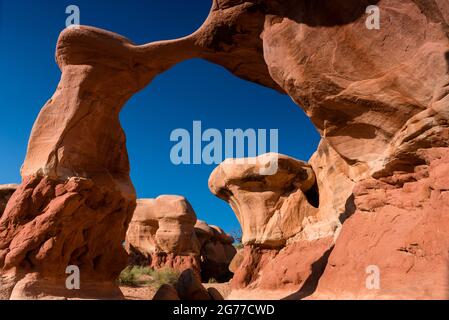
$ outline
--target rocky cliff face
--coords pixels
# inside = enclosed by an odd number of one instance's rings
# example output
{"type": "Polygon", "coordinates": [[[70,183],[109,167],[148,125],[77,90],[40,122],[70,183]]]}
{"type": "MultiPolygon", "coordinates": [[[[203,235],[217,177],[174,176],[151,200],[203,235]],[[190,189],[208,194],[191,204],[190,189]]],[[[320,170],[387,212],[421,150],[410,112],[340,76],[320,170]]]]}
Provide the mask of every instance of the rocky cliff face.
{"type": "Polygon", "coordinates": [[[23,182],[9,202],[0,222],[0,298],[64,296],[87,297],[117,296],[113,281],[127,261],[121,245],[135,206],[135,193],[130,180],[124,136],[117,116],[125,101],[157,75],[181,60],[197,57],[222,65],[235,75],[287,94],[306,112],[322,136],[321,145],[307,164],[283,159],[290,164],[272,177],[246,177],[238,166],[219,171],[213,176],[212,191],[231,203],[244,228],[245,248],[234,281],[240,287],[273,289],[289,285],[297,291],[295,297],[380,298],[447,298],[448,250],[448,186],[446,165],[449,148],[449,6],[445,0],[334,0],[214,0],[210,16],[199,30],[186,38],[137,46],[117,35],[87,27],[65,30],[58,41],[57,60],[62,72],[62,79],[55,94],[42,110],[34,126],[22,172],[23,182]],[[64,287],[66,265],[80,265],[83,282],[89,284],[79,292],[69,292],[64,287]],[[367,5],[377,5],[380,13],[380,30],[366,28],[367,5]],[[366,270],[373,266],[379,270],[380,286],[368,287],[366,270]],[[314,179],[319,202],[311,202],[306,181],[314,179]],[[308,172],[301,179],[295,176],[302,172],[308,172]]]}
{"type": "MultiPolygon", "coordinates": [[[[245,249],[247,258],[241,265],[241,270],[251,270],[243,281],[233,280],[252,288],[262,288],[275,273],[269,262],[288,250],[291,261],[308,260],[310,250],[318,255],[302,266],[283,261],[286,272],[296,269],[296,280],[286,282],[295,284],[299,290],[295,296],[303,298],[314,292],[316,298],[443,298],[447,298],[448,246],[444,234],[449,228],[445,218],[449,213],[445,197],[444,160],[447,156],[449,103],[449,43],[448,34],[449,8],[445,1],[384,1],[216,1],[216,10],[211,13],[208,29],[211,35],[214,27],[229,30],[227,41],[217,36],[222,45],[219,57],[209,59],[226,67],[239,76],[286,92],[303,108],[321,134],[323,139],[316,153],[309,162],[316,176],[320,202],[311,227],[298,232],[296,237],[278,252],[267,251],[262,245],[245,249]],[[372,3],[380,8],[380,30],[369,30],[365,25],[367,17],[365,10],[372,3]],[[380,288],[370,288],[366,285],[367,269],[375,265],[380,271],[380,288]],[[260,60],[246,60],[239,54],[246,49],[254,56],[263,57],[268,72],[254,73],[252,69],[260,60]],[[245,38],[253,33],[260,35],[252,43],[245,38]],[[309,276],[300,279],[305,270],[312,270],[309,276]],[[239,61],[237,69],[232,68],[230,61],[239,61]],[[213,19],[224,21],[220,26],[213,19]],[[322,229],[335,231],[322,233],[322,229]]],[[[271,207],[272,203],[266,203],[265,208],[252,211],[253,218],[271,207]]],[[[268,220],[262,230],[274,234],[268,220]]],[[[263,192],[271,192],[271,187],[265,183],[263,192]]],[[[233,204],[237,217],[242,214],[233,204]]],[[[253,190],[249,198],[261,191],[253,190]]],[[[304,197],[297,205],[305,202],[304,197]]]]}
{"type": "Polygon", "coordinates": [[[187,269],[192,269],[206,282],[212,278],[219,281],[227,281],[233,275],[229,272],[228,267],[236,252],[233,245],[234,239],[218,227],[210,226],[204,221],[199,220],[190,204],[184,197],[176,196],[162,196],[155,199],[143,199],[137,200],[137,207],[127,232],[126,249],[130,255],[131,264],[136,264],[149,266],[155,269],[171,268],[181,272],[187,269]]]}

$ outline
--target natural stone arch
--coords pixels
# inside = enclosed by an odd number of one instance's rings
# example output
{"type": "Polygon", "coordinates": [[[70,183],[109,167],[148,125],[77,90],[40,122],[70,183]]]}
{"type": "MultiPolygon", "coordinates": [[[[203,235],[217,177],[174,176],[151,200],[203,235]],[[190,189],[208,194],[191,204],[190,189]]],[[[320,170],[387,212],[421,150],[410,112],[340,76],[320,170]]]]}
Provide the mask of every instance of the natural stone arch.
{"type": "Polygon", "coordinates": [[[422,10],[420,1],[409,0],[355,1],[269,0],[214,0],[212,10],[204,25],[196,32],[185,38],[136,46],[123,37],[98,29],[86,27],[65,30],[58,39],[57,60],[62,72],[62,79],[54,96],[41,111],[32,132],[26,159],[22,169],[23,182],[11,199],[0,221],[0,298],[83,297],[121,297],[114,281],[125,262],[121,244],[135,206],[135,192],[130,180],[124,135],[117,117],[126,100],[149,83],[157,75],[185,59],[200,57],[223,66],[238,76],[288,94],[304,109],[323,136],[323,141],[311,161],[320,189],[320,213],[323,223],[341,221],[353,207],[348,201],[357,182],[369,176],[390,177],[395,170],[409,171],[431,159],[416,152],[421,148],[447,147],[448,97],[447,55],[449,44],[447,37],[448,9],[442,0],[434,0],[428,10],[422,10]],[[407,18],[403,25],[394,24],[395,19],[384,19],[391,23],[373,35],[364,29],[364,7],[377,2],[386,18],[393,17],[399,11],[407,18]],[[70,263],[81,267],[82,291],[68,291],[65,287],[65,269],[70,263]],[[325,184],[328,179],[339,182],[334,185],[325,184]]]}

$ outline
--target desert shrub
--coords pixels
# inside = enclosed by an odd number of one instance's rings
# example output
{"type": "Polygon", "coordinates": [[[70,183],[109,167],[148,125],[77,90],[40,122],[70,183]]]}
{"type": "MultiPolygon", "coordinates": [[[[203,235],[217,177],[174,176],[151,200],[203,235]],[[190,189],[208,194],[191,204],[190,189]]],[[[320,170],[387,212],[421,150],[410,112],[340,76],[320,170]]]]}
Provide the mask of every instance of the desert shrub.
{"type": "Polygon", "coordinates": [[[177,282],[179,277],[179,273],[175,270],[168,268],[163,268],[165,269],[156,270],[152,270],[151,276],[152,280],[150,281],[150,285],[157,289],[163,285],[165,284],[176,285],[177,282]]]}
{"type": "Polygon", "coordinates": [[[129,266],[127,268],[123,270],[119,276],[118,281],[120,285],[132,286],[136,286],[138,281],[136,273],[133,267],[129,266]]]}
{"type": "Polygon", "coordinates": [[[152,269],[148,267],[134,266],[129,266],[123,270],[120,275],[118,280],[119,284],[123,285],[132,286],[138,286],[147,284],[148,280],[146,279],[141,279],[145,276],[151,277],[152,275],[153,270],[152,269]]]}
{"type": "Polygon", "coordinates": [[[238,249],[243,249],[243,247],[244,247],[242,243],[235,243],[233,244],[235,248],[235,249],[240,250],[238,249]]]}
{"type": "Polygon", "coordinates": [[[214,278],[210,278],[208,281],[209,284],[214,284],[219,282],[214,278]]]}
{"type": "Polygon", "coordinates": [[[165,284],[175,285],[179,277],[179,273],[172,269],[168,268],[157,270],[153,270],[152,268],[139,266],[129,266],[122,271],[119,277],[118,281],[120,285],[129,286],[150,286],[156,289],[160,287],[165,284]]]}

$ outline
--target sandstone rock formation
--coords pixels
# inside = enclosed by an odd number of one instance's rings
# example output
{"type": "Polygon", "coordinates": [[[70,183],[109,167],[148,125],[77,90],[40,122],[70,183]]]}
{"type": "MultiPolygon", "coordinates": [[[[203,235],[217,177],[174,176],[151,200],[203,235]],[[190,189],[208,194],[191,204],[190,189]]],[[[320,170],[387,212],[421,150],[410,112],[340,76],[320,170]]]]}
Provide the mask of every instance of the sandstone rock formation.
{"type": "Polygon", "coordinates": [[[142,199],[138,200],[136,209],[127,233],[126,244],[127,250],[135,259],[140,257],[140,263],[150,266],[157,269],[167,267],[182,271],[191,268],[199,272],[200,271],[198,258],[200,251],[199,243],[194,231],[194,227],[197,220],[196,214],[190,204],[184,197],[176,196],[162,196],[155,199],[142,199]]]}
{"type": "Polygon", "coordinates": [[[271,178],[250,176],[244,181],[239,167],[219,173],[212,190],[230,202],[243,224],[247,254],[239,270],[252,270],[241,284],[268,283],[270,288],[286,282],[298,285],[297,296],[349,298],[447,298],[448,224],[446,167],[449,138],[449,8],[446,0],[213,0],[211,14],[200,29],[186,38],[137,46],[117,35],[89,27],[65,30],[58,40],[56,58],[62,72],[62,79],[54,95],[42,110],[33,129],[22,173],[23,181],[10,200],[0,220],[0,298],[101,297],[120,298],[114,279],[126,264],[126,256],[121,244],[135,208],[136,195],[130,179],[124,134],[120,126],[118,115],[124,103],[159,74],[177,63],[190,58],[203,58],[223,66],[235,75],[287,94],[306,112],[322,136],[322,142],[309,162],[283,169],[271,178]],[[312,174],[295,186],[291,172],[313,172],[319,203],[312,203],[301,186],[312,174]],[[65,287],[67,265],[80,266],[83,290],[71,291],[65,287]],[[365,268],[376,264],[381,275],[381,288],[367,291],[365,268]],[[380,30],[366,28],[367,5],[377,5],[380,13],[380,30]],[[281,260],[275,266],[286,270],[281,278],[274,274],[273,256],[281,260]],[[282,204],[273,221],[274,203],[282,204]],[[261,204],[256,193],[268,201],[261,204]],[[247,214],[251,207],[257,210],[254,215],[247,214]],[[233,195],[219,190],[232,190],[233,195]],[[236,179],[228,174],[237,172],[236,179]],[[280,219],[279,228],[273,224],[280,219]]]}
{"type": "Polygon", "coordinates": [[[449,295],[448,270],[449,252],[449,226],[448,222],[449,206],[449,148],[420,149],[416,154],[421,156],[425,163],[415,167],[414,172],[398,172],[393,175],[376,179],[372,178],[361,181],[354,190],[356,213],[346,221],[318,286],[315,298],[330,299],[338,298],[365,299],[447,299],[449,295]],[[379,287],[366,286],[373,269],[379,272],[379,287]]]}
{"type": "Polygon", "coordinates": [[[152,300],[167,301],[181,300],[188,301],[206,301],[215,300],[220,301],[224,299],[218,290],[212,287],[206,289],[202,284],[197,272],[191,269],[186,269],[181,273],[175,286],[165,284],[160,287],[152,300]]]}
{"type": "Polygon", "coordinates": [[[191,42],[184,39],[136,46],[121,36],[90,27],[68,28],[60,34],[55,57],[63,75],[56,92],[41,111],[32,131],[25,161],[21,171],[23,182],[11,199],[0,221],[0,299],[41,298],[63,297],[68,298],[122,298],[115,281],[121,270],[126,266],[127,256],[121,244],[135,208],[136,195],[129,176],[129,165],[125,142],[125,136],[119,122],[119,113],[125,102],[135,93],[144,87],[156,76],[176,63],[192,56],[191,42]],[[66,268],[72,265],[80,267],[81,290],[68,290],[66,286],[66,268]]]}
{"type": "Polygon", "coordinates": [[[229,270],[229,266],[237,251],[233,245],[234,241],[233,237],[227,234],[220,228],[216,226],[209,226],[204,221],[198,220],[195,226],[195,233],[200,242],[201,249],[200,252],[200,256],[201,276],[203,281],[215,280],[219,282],[226,282],[232,277],[233,273],[229,270]]]}
{"type": "Polygon", "coordinates": [[[161,196],[156,199],[143,199],[137,200],[137,206],[127,233],[126,248],[131,258],[130,263],[150,266],[155,269],[171,268],[182,272],[187,269],[192,269],[206,281],[213,278],[219,281],[227,281],[233,274],[229,272],[228,267],[236,251],[233,245],[234,239],[218,227],[209,225],[203,221],[197,219],[196,215],[191,205],[183,196],[161,196]]]}
{"type": "Polygon", "coordinates": [[[283,155],[273,154],[268,154],[241,163],[236,159],[228,159],[218,166],[211,175],[209,182],[210,190],[217,196],[230,203],[242,227],[242,240],[244,245],[256,245],[274,248],[283,247],[288,239],[296,235],[312,219],[316,217],[319,199],[316,188],[316,180],[315,175],[311,167],[305,163],[283,155]],[[269,163],[262,158],[276,159],[278,171],[272,175],[260,175],[262,163],[269,163]]]}
{"type": "MultiPolygon", "coordinates": [[[[203,29],[209,35],[207,44],[217,51],[206,58],[227,68],[236,75],[286,93],[304,109],[322,136],[322,142],[309,162],[316,176],[320,199],[314,222],[298,234],[283,250],[292,250],[293,246],[324,245],[324,252],[320,260],[324,264],[305,281],[313,284],[310,289],[299,286],[296,296],[302,298],[314,292],[316,298],[447,298],[448,243],[443,238],[448,229],[444,169],[435,170],[445,158],[445,149],[448,145],[449,93],[449,7],[443,0],[423,1],[406,0],[354,1],[341,0],[331,1],[218,1],[203,29]],[[366,268],[374,264],[381,270],[381,289],[366,290],[366,268]],[[377,5],[380,13],[380,30],[366,28],[368,5],[377,5]],[[427,180],[432,175],[441,181],[437,189],[427,180]],[[428,234],[433,228],[437,235],[428,234]]],[[[252,280],[236,281],[241,284],[263,282],[264,274],[274,274],[272,267],[262,261],[267,253],[273,259],[275,252],[253,245],[246,249],[246,262],[241,265],[242,271],[250,265],[252,280]]],[[[242,215],[239,209],[255,203],[249,201],[234,203],[230,202],[238,217],[242,215]]],[[[260,215],[273,205],[269,203],[264,207],[259,207],[252,217],[260,215]]],[[[298,278],[311,265],[296,266],[298,278]]],[[[268,220],[258,232],[272,232],[268,220]]],[[[238,195],[224,196],[212,188],[223,199],[235,199],[238,195]]],[[[308,254],[301,248],[297,256],[308,254]]]]}
{"type": "Polygon", "coordinates": [[[207,291],[202,284],[200,279],[197,274],[191,269],[187,269],[180,276],[176,285],[176,289],[181,300],[193,301],[194,300],[198,301],[201,300],[213,300],[207,291]]]}
{"type": "Polygon", "coordinates": [[[5,185],[0,185],[0,219],[5,209],[8,202],[12,195],[16,190],[18,186],[19,185],[11,184],[9,184],[5,185]]]}
{"type": "MultiPolygon", "coordinates": [[[[232,283],[234,289],[249,288],[295,290],[312,275],[312,265],[317,263],[333,245],[333,229],[324,224],[321,229],[316,228],[324,219],[320,217],[318,209],[319,201],[318,188],[315,173],[310,165],[287,156],[276,154],[268,154],[242,162],[237,159],[228,159],[215,169],[209,180],[209,187],[214,194],[230,203],[242,226],[242,239],[244,248],[231,267],[235,273],[232,283]],[[272,175],[260,175],[260,169],[264,163],[273,163],[273,158],[277,163],[277,172],[272,175]]],[[[324,269],[325,263],[321,262],[320,268],[324,269]]]]}

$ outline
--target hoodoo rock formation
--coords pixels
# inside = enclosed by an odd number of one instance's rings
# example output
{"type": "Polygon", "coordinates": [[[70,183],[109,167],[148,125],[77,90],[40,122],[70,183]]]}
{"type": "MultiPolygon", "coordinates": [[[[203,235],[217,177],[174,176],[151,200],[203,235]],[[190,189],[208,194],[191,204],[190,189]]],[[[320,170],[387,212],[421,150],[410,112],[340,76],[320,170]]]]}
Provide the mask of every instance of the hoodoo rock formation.
{"type": "Polygon", "coordinates": [[[120,298],[115,279],[126,264],[126,254],[121,245],[136,205],[136,195],[130,179],[125,139],[118,115],[125,102],[155,77],[175,64],[189,58],[203,58],[224,67],[237,76],[287,94],[306,112],[323,138],[309,164],[283,159],[290,164],[272,177],[245,176],[238,166],[219,172],[213,185],[220,187],[214,192],[231,203],[243,225],[246,245],[243,260],[238,268],[234,282],[250,288],[296,286],[295,298],[448,298],[449,208],[447,170],[449,147],[449,6],[446,0],[213,0],[211,13],[201,28],[188,37],[138,46],[115,34],[89,27],[66,29],[59,38],[56,57],[62,72],[62,79],[54,95],[41,111],[32,131],[26,159],[22,169],[23,182],[11,198],[0,220],[0,298],[120,298]],[[80,267],[82,290],[70,291],[65,287],[66,269],[70,264],[80,267]],[[380,29],[366,27],[368,5],[379,7],[380,29]],[[374,265],[379,271],[380,286],[366,286],[366,269],[374,265]],[[303,183],[312,177],[319,202],[310,201],[303,183]],[[307,175],[296,184],[295,174],[305,171],[307,175]],[[262,204],[258,195],[268,201],[262,204]]]}
{"type": "Polygon", "coordinates": [[[256,245],[264,247],[279,248],[285,246],[286,242],[297,234],[316,218],[319,199],[317,192],[315,175],[312,168],[305,163],[283,155],[273,154],[267,154],[256,158],[246,159],[245,163],[239,163],[238,160],[230,159],[223,162],[212,174],[209,181],[209,186],[212,192],[224,200],[230,203],[242,227],[242,239],[243,245],[256,245]],[[277,161],[277,170],[274,175],[260,175],[263,164],[272,162],[277,161]]]}
{"type": "Polygon", "coordinates": [[[234,289],[249,288],[295,290],[306,281],[312,271],[311,267],[330,249],[335,228],[331,223],[323,224],[324,218],[320,217],[318,209],[319,197],[316,176],[310,165],[287,156],[272,153],[242,161],[231,159],[224,161],[212,174],[209,181],[209,187],[213,193],[229,203],[235,212],[242,227],[242,240],[244,247],[231,268],[236,270],[232,283],[234,289]],[[269,176],[260,174],[264,164],[277,162],[277,172],[269,176]]]}
{"type": "Polygon", "coordinates": [[[196,214],[190,204],[185,198],[178,196],[162,196],[155,199],[141,199],[137,200],[137,206],[128,230],[126,240],[126,248],[131,257],[131,263],[135,263],[150,266],[156,269],[167,267],[182,271],[189,268],[199,271],[199,263],[198,258],[200,250],[199,243],[194,232],[194,227],[197,220],[196,214]]]}
{"type": "Polygon", "coordinates": [[[156,269],[170,268],[182,272],[187,269],[193,269],[205,282],[212,278],[219,281],[227,281],[232,275],[227,268],[235,255],[236,251],[233,245],[234,239],[218,227],[212,226],[198,219],[190,203],[182,196],[161,196],[155,199],[137,199],[137,206],[128,230],[126,240],[126,249],[130,256],[130,263],[147,266],[156,269]]]}

